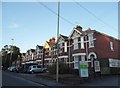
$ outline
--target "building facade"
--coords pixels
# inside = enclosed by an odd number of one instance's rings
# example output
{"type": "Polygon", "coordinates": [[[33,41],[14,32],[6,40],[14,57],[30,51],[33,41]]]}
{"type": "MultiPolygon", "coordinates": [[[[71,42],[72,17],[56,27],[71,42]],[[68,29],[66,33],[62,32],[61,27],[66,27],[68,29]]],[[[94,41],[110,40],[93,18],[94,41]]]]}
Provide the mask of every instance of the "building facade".
{"type": "Polygon", "coordinates": [[[58,53],[59,51],[58,57],[60,62],[68,63],[69,59],[68,61],[68,50],[69,52],[68,48],[69,42],[68,37],[60,34],[59,38],[58,38],[57,42],[59,46],[59,48],[58,53]]]}
{"type": "Polygon", "coordinates": [[[117,60],[120,60],[120,57],[118,55],[118,43],[120,42],[119,40],[105,34],[99,32],[95,30],[91,30],[89,27],[87,30],[83,31],[82,28],[83,27],[77,26],[76,25],[76,29],[75,27],[70,35],[71,41],[71,46],[70,50],[71,52],[70,56],[72,61],[71,67],[75,68],[73,69],[78,69],[78,65],[79,61],[87,61],[89,65],[89,67],[93,68],[94,66],[94,61],[99,61],[101,66],[100,65],[101,69],[100,67],[101,71],[101,73],[105,74],[110,73],[110,60],[114,60],[114,64],[117,64],[119,68],[120,67],[119,64],[120,66],[120,61],[117,60]]]}
{"type": "Polygon", "coordinates": [[[54,52],[55,48],[54,49],[55,45],[55,38],[51,38],[51,39],[48,40],[50,41],[46,41],[44,45],[44,66],[47,67],[50,65],[52,65],[53,62],[55,62],[55,55],[54,57],[55,53],[54,55],[55,50],[54,52]]]}
{"type": "Polygon", "coordinates": [[[43,66],[44,60],[44,50],[43,46],[38,45],[36,46],[35,55],[35,63],[39,64],[39,65],[43,66]]]}
{"type": "Polygon", "coordinates": [[[100,66],[100,70],[102,74],[106,74],[110,73],[112,68],[120,67],[120,52],[118,49],[119,46],[120,48],[120,40],[119,40],[115,38],[105,34],[97,31],[90,28],[86,29],[88,30],[83,30],[81,26],[75,26],[69,36],[65,36],[60,34],[60,35],[57,41],[55,41],[55,38],[52,38],[45,42],[44,46],[41,46],[37,45],[35,50],[33,49],[27,50],[25,59],[26,58],[25,60],[29,62],[32,61],[34,61],[34,63],[37,63],[43,66],[48,67],[48,66],[54,64],[52,63],[56,63],[57,55],[57,43],[58,45],[58,56],[59,62],[63,62],[69,65],[69,67],[73,68],[74,69],[78,69],[80,60],[81,61],[85,61],[88,62],[88,67],[93,69],[95,64],[94,61],[99,61],[100,66]]]}

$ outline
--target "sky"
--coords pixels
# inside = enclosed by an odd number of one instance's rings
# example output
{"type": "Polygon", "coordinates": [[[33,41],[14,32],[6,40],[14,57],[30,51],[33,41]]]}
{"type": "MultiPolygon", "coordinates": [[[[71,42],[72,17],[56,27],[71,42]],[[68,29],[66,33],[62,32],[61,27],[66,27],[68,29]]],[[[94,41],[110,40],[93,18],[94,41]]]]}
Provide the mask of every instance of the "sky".
{"type": "MultiPolygon", "coordinates": [[[[57,10],[57,2],[42,2],[42,4],[41,4],[38,2],[3,2],[2,5],[2,47],[5,45],[11,45],[13,42],[13,45],[18,46],[22,52],[20,53],[25,52],[29,49],[33,48],[34,50],[36,47],[36,45],[40,45],[44,46],[45,42],[51,38],[51,37],[55,37],[56,39],[57,33],[57,14],[56,16],[57,10]],[[14,41],[13,41],[10,39],[14,39],[14,41]],[[47,6],[48,8],[44,7],[47,6]],[[52,10],[53,12],[49,11],[52,10]],[[42,5],[44,4],[45,6],[42,5]]],[[[116,2],[81,2],[75,3],[75,1],[73,2],[61,2],[60,5],[60,15],[67,20],[62,20],[64,19],[60,18],[60,34],[62,34],[68,36],[69,36],[73,29],[76,25],[79,25],[83,27],[83,30],[85,30],[90,27],[90,28],[114,37],[117,38],[118,38],[118,3],[116,2]]]]}

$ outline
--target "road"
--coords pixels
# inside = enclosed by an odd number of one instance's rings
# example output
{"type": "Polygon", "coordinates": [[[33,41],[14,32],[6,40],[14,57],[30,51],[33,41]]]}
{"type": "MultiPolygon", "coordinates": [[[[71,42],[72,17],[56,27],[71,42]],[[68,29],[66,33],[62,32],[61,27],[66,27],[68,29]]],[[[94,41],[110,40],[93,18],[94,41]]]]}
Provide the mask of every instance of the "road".
{"type": "MultiPolygon", "coordinates": [[[[2,84],[3,88],[5,86],[42,86],[43,88],[44,85],[31,81],[19,76],[19,75],[16,74],[18,73],[6,72],[2,72],[2,84]]],[[[46,86],[45,88],[47,88],[46,86]]]]}
{"type": "MultiPolygon", "coordinates": [[[[48,81],[44,79],[36,77],[35,74],[23,74],[19,73],[7,72],[2,72],[2,83],[3,87],[6,86],[28,86],[30,87],[35,86],[39,87],[40,86],[45,88],[49,88],[51,86],[63,86],[67,84],[62,85],[64,84],[57,83],[51,80],[52,81],[48,81]]],[[[101,77],[103,78],[92,80],[94,81],[87,82],[83,84],[77,85],[80,86],[88,86],[88,87],[89,88],[89,86],[116,86],[120,86],[119,82],[120,76],[120,75],[118,76],[112,75],[114,76],[101,77]]],[[[71,85],[66,85],[69,86],[71,85]]]]}

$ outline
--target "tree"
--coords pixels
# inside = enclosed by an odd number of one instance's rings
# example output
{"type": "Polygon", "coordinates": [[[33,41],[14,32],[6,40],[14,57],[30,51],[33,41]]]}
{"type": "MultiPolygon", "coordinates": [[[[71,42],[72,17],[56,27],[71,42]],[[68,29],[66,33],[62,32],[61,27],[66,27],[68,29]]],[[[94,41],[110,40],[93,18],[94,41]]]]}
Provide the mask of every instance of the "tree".
{"type": "Polygon", "coordinates": [[[20,50],[19,47],[10,45],[6,45],[2,48],[1,53],[2,51],[2,66],[7,67],[9,67],[13,61],[17,60],[18,55],[20,54],[20,50]]]}

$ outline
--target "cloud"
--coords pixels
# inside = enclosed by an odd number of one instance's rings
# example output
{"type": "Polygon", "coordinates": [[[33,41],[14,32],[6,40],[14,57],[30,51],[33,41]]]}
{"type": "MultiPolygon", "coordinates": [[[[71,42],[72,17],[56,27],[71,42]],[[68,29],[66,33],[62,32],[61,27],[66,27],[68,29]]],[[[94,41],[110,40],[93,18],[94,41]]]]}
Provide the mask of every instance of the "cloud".
{"type": "Polygon", "coordinates": [[[14,22],[12,23],[8,26],[8,28],[13,29],[15,29],[19,27],[19,24],[18,24],[14,22]]]}

